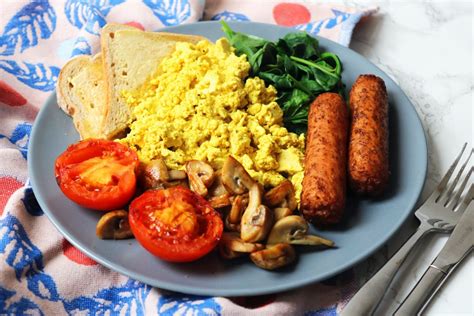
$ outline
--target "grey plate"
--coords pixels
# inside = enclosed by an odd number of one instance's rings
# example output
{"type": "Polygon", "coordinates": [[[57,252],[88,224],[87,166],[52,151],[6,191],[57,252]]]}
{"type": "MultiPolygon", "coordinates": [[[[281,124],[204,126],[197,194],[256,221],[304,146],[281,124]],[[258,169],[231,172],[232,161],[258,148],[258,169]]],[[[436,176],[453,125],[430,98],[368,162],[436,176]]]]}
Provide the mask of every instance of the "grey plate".
{"type": "MultiPolygon", "coordinates": [[[[135,240],[117,241],[100,240],[95,235],[95,226],[101,214],[77,206],[62,194],[55,181],[53,168],[55,159],[70,144],[76,142],[79,138],[70,118],[59,109],[54,93],[42,108],[35,122],[31,136],[28,163],[32,186],[41,207],[60,232],[75,246],[95,260],[110,268],[135,279],[160,288],[193,294],[227,296],[257,295],[287,290],[325,279],[350,267],[374,252],[391,237],[411,213],[424,184],[427,167],[427,148],[423,129],[415,110],[407,97],[392,79],[362,56],[347,48],[325,39],[319,38],[322,48],[337,54],[344,64],[343,81],[349,89],[359,74],[372,73],[384,79],[389,93],[390,111],[390,135],[391,183],[389,192],[379,200],[348,199],[348,220],[338,228],[320,232],[324,236],[333,240],[339,246],[335,249],[320,251],[301,250],[298,263],[284,271],[272,272],[261,270],[246,260],[227,262],[222,260],[214,253],[197,262],[186,264],[171,264],[160,260],[148,253],[135,240]]],[[[236,30],[274,40],[287,34],[292,29],[263,24],[261,23],[228,23],[236,30]]],[[[201,22],[168,28],[165,31],[203,35],[214,41],[223,36],[218,22],[201,22]]]]}

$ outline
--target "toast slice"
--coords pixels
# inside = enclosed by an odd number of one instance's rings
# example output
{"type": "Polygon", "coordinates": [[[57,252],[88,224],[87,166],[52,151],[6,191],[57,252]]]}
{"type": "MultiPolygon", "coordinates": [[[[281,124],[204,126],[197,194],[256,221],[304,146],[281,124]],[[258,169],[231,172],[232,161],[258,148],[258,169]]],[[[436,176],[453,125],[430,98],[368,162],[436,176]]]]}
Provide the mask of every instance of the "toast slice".
{"type": "Polygon", "coordinates": [[[122,91],[135,91],[144,84],[153,75],[157,72],[160,62],[173,51],[177,42],[187,42],[196,43],[201,40],[207,40],[203,37],[199,36],[168,33],[146,32],[135,30],[117,30],[114,24],[108,24],[101,30],[101,43],[106,91],[106,111],[103,132],[108,138],[121,137],[132,120],[131,111],[122,95],[122,91]]]}
{"type": "MultiPolygon", "coordinates": [[[[104,138],[105,136],[102,131],[103,123],[105,119],[106,109],[106,92],[101,54],[93,56],[79,56],[72,59],[64,65],[60,72],[57,84],[57,101],[60,108],[66,113],[72,117],[75,126],[80,135],[81,139],[90,138],[104,138]]],[[[139,30],[131,26],[119,24],[113,24],[108,28],[112,31],[128,29],[139,30]]]]}
{"type": "Polygon", "coordinates": [[[57,86],[57,101],[61,109],[72,117],[75,126],[80,135],[81,139],[90,138],[100,138],[103,136],[101,132],[101,126],[105,116],[105,100],[106,96],[105,83],[102,68],[102,59],[100,54],[93,56],[88,56],[84,55],[73,58],[63,66],[59,75],[57,86]]]}

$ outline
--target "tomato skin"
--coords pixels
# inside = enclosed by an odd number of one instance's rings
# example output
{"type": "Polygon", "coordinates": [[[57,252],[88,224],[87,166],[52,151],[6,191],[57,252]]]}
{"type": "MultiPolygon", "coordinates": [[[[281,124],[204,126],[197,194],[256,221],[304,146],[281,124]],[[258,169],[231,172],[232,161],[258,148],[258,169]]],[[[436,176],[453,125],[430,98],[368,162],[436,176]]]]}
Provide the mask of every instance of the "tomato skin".
{"type": "Polygon", "coordinates": [[[69,146],[55,161],[55,177],[62,192],[70,199],[81,206],[96,210],[105,211],[123,207],[132,199],[136,189],[136,171],[138,170],[139,162],[137,154],[125,145],[112,141],[101,139],[87,139],[69,146]]]}
{"type": "Polygon", "coordinates": [[[188,189],[183,187],[178,186],[162,190],[149,190],[133,200],[129,208],[129,221],[131,229],[135,237],[142,246],[154,255],[164,260],[174,262],[188,262],[196,260],[207,254],[216,247],[222,235],[223,229],[223,223],[219,213],[213,209],[207,201],[199,195],[188,189]],[[197,222],[199,227],[195,230],[191,229],[192,233],[183,233],[175,230],[171,227],[175,221],[170,225],[153,217],[157,214],[159,218],[168,208],[178,208],[185,203],[193,206],[194,211],[198,218],[197,222]]]}

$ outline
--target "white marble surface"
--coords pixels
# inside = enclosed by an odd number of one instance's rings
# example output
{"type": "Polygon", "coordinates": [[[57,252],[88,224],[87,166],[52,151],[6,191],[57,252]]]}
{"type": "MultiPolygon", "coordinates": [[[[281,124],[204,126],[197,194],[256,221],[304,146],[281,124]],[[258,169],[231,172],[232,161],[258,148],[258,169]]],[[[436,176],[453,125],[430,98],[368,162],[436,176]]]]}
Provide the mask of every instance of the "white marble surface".
{"type": "MultiPolygon", "coordinates": [[[[376,5],[380,8],[377,14],[364,21],[357,27],[350,47],[365,56],[385,71],[396,80],[415,106],[425,129],[429,153],[429,164],[428,177],[419,204],[428,196],[449,166],[465,141],[473,146],[473,101],[473,5],[471,1],[383,1],[379,2],[339,1],[349,5],[376,5]]],[[[474,257],[472,253],[458,268],[423,314],[432,315],[473,315],[474,257]]],[[[448,237],[442,237],[429,239],[417,256],[408,259],[412,270],[403,274],[408,276],[409,282],[396,280],[395,286],[400,288],[399,294],[395,296],[395,301],[400,301],[443,246],[448,237]]],[[[389,242],[389,249],[396,250],[402,241],[406,240],[418,224],[414,218],[389,242]]],[[[393,295],[384,301],[379,312],[385,314],[393,312],[393,295]]]]}

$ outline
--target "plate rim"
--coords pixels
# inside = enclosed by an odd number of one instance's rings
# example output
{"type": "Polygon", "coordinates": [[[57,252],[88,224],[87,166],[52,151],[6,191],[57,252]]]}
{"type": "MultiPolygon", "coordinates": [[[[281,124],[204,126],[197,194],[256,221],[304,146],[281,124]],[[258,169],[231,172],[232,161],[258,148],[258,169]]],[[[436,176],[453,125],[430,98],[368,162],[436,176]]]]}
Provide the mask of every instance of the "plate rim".
{"type": "MultiPolygon", "coordinates": [[[[58,231],[75,247],[97,262],[108,268],[121,274],[149,285],[163,289],[195,295],[225,296],[229,297],[238,296],[250,296],[270,294],[295,289],[327,279],[359,263],[374,253],[390,240],[397,231],[402,227],[404,222],[409,218],[420,197],[427,180],[428,162],[428,150],[426,132],[414,105],[406,94],[390,75],[362,55],[348,47],[342,45],[329,39],[309,34],[322,42],[328,41],[342,49],[349,50],[355,54],[387,76],[399,90],[403,96],[408,102],[423,133],[423,167],[421,181],[418,185],[418,191],[413,195],[413,199],[407,202],[407,212],[398,218],[398,221],[388,233],[386,238],[375,243],[364,253],[340,265],[322,277],[288,282],[274,286],[267,286],[256,289],[249,288],[245,291],[241,289],[209,289],[192,286],[154,279],[119,266],[85,247],[80,240],[76,240],[59,222],[54,215],[48,208],[46,203],[41,195],[35,195],[41,208],[58,231]]],[[[43,104],[34,121],[29,141],[29,145],[27,165],[29,178],[33,192],[38,192],[39,185],[36,181],[34,164],[30,153],[34,152],[36,135],[39,128],[37,122],[45,115],[47,106],[53,106],[56,102],[56,91],[54,91],[43,104]]],[[[157,29],[157,31],[171,32],[177,28],[199,24],[219,24],[219,21],[202,21],[157,29]]],[[[228,25],[237,24],[256,24],[266,27],[272,27],[293,30],[292,28],[257,22],[227,21],[228,25]]]]}

